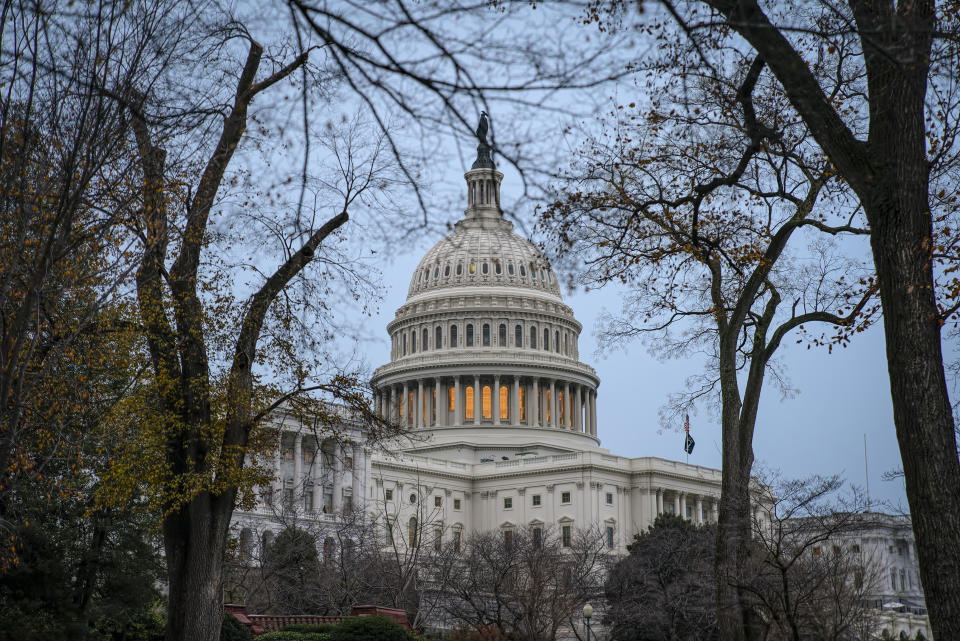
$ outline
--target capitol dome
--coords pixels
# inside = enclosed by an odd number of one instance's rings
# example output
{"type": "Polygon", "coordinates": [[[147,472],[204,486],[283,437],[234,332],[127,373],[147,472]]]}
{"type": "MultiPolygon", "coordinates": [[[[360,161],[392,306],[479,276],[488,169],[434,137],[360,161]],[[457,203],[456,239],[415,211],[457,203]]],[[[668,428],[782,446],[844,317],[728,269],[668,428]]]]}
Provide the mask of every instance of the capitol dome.
{"type": "Polygon", "coordinates": [[[435,440],[450,439],[478,443],[507,438],[572,446],[596,446],[596,389],[600,382],[593,369],[579,360],[578,340],[582,327],[562,298],[558,280],[543,254],[527,239],[515,233],[500,208],[500,186],[503,176],[490,160],[490,148],[481,141],[476,162],[466,174],[467,208],[451,234],[439,241],[424,255],[411,277],[407,298],[387,327],[391,340],[391,361],[377,369],[371,381],[379,413],[411,429],[429,431],[435,440]]]}

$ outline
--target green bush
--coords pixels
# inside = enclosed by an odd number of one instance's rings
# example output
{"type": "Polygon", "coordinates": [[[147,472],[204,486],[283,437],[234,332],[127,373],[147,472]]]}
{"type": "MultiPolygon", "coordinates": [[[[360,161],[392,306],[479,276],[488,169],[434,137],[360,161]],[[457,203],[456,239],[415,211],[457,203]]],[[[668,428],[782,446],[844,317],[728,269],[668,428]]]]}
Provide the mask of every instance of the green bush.
{"type": "Polygon", "coordinates": [[[330,633],[330,641],[412,641],[415,637],[405,628],[393,620],[381,615],[350,617],[333,628],[330,633]]]}
{"type": "Polygon", "coordinates": [[[223,618],[220,634],[220,641],[251,641],[252,635],[250,629],[231,614],[226,613],[223,618]]]}
{"type": "Polygon", "coordinates": [[[330,641],[330,634],[323,632],[302,632],[290,631],[285,629],[264,634],[257,637],[255,641],[330,641]]]}
{"type": "Polygon", "coordinates": [[[337,625],[333,623],[318,623],[314,624],[303,623],[299,624],[290,624],[281,628],[280,631],[306,633],[328,633],[337,625]]]}

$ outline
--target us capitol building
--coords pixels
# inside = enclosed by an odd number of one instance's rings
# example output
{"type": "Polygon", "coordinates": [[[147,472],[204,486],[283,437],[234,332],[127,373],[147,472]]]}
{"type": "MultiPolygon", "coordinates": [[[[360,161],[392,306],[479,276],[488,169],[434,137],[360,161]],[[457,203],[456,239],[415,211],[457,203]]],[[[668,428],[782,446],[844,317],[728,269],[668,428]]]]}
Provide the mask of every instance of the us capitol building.
{"type": "Polygon", "coordinates": [[[253,532],[266,532],[280,496],[284,507],[307,519],[334,520],[361,509],[389,530],[387,536],[420,539],[417,530],[438,543],[481,531],[509,531],[520,527],[549,528],[566,541],[576,529],[597,528],[609,548],[621,551],[662,512],[680,514],[697,523],[716,522],[720,489],[720,471],[653,457],[626,458],[602,448],[597,417],[599,379],[595,370],[579,359],[578,340],[582,327],[562,297],[557,278],[544,256],[505,219],[499,204],[502,173],[496,170],[486,143],[480,142],[477,159],[466,174],[467,208],[452,233],[426,252],[411,278],[407,299],[387,327],[392,342],[390,362],[378,368],[371,381],[375,411],[409,429],[410,437],[385,449],[366,446],[362,425],[344,419],[344,433],[322,441],[296,421],[279,416],[284,431],[273,463],[276,474],[273,486],[263,490],[259,507],[234,517],[243,549],[255,546],[253,532]]]}

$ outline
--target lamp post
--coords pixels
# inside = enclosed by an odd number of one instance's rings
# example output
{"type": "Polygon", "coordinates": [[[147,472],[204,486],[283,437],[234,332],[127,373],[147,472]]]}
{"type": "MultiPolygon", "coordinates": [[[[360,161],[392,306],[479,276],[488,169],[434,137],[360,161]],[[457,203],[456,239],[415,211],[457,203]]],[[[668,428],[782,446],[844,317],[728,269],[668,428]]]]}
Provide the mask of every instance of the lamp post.
{"type": "Polygon", "coordinates": [[[593,607],[589,603],[584,606],[582,611],[585,622],[586,628],[586,641],[590,641],[590,635],[591,629],[590,622],[593,612],[593,607]]]}

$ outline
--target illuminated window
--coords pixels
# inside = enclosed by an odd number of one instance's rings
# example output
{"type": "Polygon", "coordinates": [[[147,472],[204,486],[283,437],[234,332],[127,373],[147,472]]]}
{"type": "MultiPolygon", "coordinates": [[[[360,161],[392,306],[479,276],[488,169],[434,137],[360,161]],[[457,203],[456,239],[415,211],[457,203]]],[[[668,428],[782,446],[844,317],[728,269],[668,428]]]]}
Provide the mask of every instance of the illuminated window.
{"type": "Polygon", "coordinates": [[[545,396],[546,420],[548,424],[551,419],[551,398],[550,391],[548,388],[545,392],[545,396]]]}
{"type": "Polygon", "coordinates": [[[432,393],[431,414],[432,414],[431,421],[436,422],[437,397],[437,389],[435,385],[432,389],[432,393]]]}
{"type": "Polygon", "coordinates": [[[519,420],[526,420],[525,409],[525,386],[520,386],[519,391],[519,420]]]}
{"type": "Polygon", "coordinates": [[[448,390],[448,408],[451,412],[455,410],[455,388],[451,386],[448,390]]]}
{"type": "Polygon", "coordinates": [[[454,348],[458,346],[458,329],[456,325],[451,325],[450,330],[450,347],[454,348]]]}
{"type": "Polygon", "coordinates": [[[530,327],[530,348],[535,349],[537,348],[537,332],[535,327],[530,327]]]}
{"type": "Polygon", "coordinates": [[[408,409],[407,413],[408,421],[408,426],[412,426],[414,417],[416,412],[415,393],[413,392],[408,392],[408,409]]]}
{"type": "Polygon", "coordinates": [[[507,332],[505,324],[500,324],[498,330],[498,345],[501,347],[505,347],[507,344],[507,332]]]}
{"type": "Polygon", "coordinates": [[[474,274],[476,273],[476,265],[474,262],[470,262],[469,265],[469,274],[473,275],[474,274]]]}
{"type": "Polygon", "coordinates": [[[439,349],[442,347],[443,343],[442,327],[437,326],[435,330],[435,349],[439,349]]]}
{"type": "Polygon", "coordinates": [[[472,324],[467,324],[466,329],[466,347],[473,347],[474,337],[474,330],[472,324]]]}
{"type": "Polygon", "coordinates": [[[515,325],[515,347],[522,348],[523,336],[522,325],[515,325]]]}
{"type": "Polygon", "coordinates": [[[482,386],[482,418],[489,419],[492,417],[491,404],[492,400],[491,395],[491,390],[489,386],[482,386]]]}
{"type": "Polygon", "coordinates": [[[557,399],[559,408],[558,415],[560,425],[565,425],[565,400],[563,391],[558,391],[557,399]]]}
{"type": "Polygon", "coordinates": [[[470,419],[474,419],[474,390],[473,386],[467,386],[465,390],[465,418],[470,419]]]}
{"type": "Polygon", "coordinates": [[[509,419],[509,394],[507,386],[501,386],[499,392],[499,409],[500,419],[509,419]]]}
{"type": "Polygon", "coordinates": [[[482,345],[486,347],[490,345],[490,324],[483,324],[482,329],[482,345]]]}

